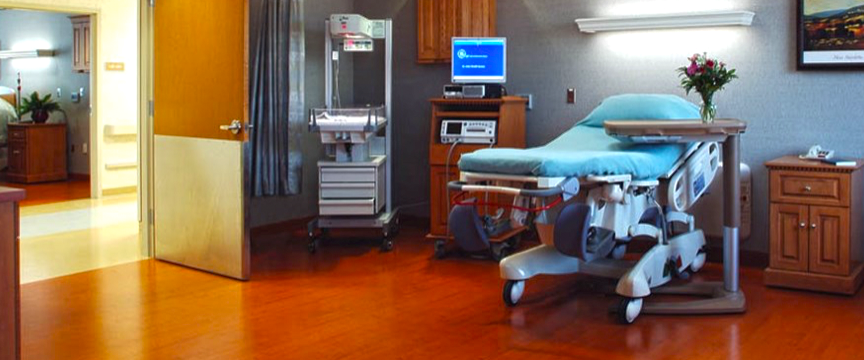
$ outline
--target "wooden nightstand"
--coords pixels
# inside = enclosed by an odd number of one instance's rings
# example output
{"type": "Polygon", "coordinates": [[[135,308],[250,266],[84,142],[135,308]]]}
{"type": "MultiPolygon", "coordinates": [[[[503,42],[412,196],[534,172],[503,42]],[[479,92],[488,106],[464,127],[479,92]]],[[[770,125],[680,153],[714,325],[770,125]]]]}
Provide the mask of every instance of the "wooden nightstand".
{"type": "Polygon", "coordinates": [[[765,270],[764,279],[765,285],[847,294],[855,294],[864,279],[864,265],[861,261],[864,237],[864,161],[859,160],[854,167],[840,167],[799,159],[795,156],[788,156],[765,163],[770,173],[770,266],[765,270]]]}
{"type": "Polygon", "coordinates": [[[8,165],[7,180],[14,182],[28,183],[67,180],[66,124],[27,124],[21,123],[13,124],[9,123],[8,128],[8,165]]]}

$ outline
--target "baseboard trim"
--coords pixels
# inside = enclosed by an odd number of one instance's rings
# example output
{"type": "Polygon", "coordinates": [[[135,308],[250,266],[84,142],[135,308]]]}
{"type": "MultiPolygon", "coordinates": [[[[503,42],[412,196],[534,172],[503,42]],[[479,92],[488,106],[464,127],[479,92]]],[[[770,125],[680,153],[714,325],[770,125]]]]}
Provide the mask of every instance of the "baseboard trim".
{"type": "Polygon", "coordinates": [[[71,173],[69,174],[69,178],[70,180],[81,181],[89,181],[92,179],[91,178],[90,174],[83,174],[71,173]]]}
{"type": "Polygon", "coordinates": [[[103,189],[102,191],[102,195],[104,196],[119,195],[123,194],[136,193],[137,191],[137,186],[131,186],[127,187],[124,187],[107,189],[103,189]]]}
{"type": "Polygon", "coordinates": [[[250,235],[254,237],[274,235],[291,233],[301,229],[306,230],[306,225],[315,217],[304,217],[302,218],[294,219],[268,224],[258,226],[250,228],[250,235]]]}

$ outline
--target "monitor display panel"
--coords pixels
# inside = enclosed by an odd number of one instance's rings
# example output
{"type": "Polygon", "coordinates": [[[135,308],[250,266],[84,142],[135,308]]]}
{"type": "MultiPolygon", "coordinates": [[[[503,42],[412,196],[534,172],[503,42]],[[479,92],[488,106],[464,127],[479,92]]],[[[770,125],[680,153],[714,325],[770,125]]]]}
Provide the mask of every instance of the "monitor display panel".
{"type": "Polygon", "coordinates": [[[506,83],[506,38],[452,38],[452,83],[484,84],[506,83]]]}

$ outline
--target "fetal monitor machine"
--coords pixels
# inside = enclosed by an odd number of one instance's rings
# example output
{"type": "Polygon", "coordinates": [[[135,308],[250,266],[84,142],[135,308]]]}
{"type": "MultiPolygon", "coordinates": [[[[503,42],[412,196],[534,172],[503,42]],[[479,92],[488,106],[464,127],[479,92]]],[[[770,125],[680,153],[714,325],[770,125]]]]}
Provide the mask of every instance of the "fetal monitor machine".
{"type": "Polygon", "coordinates": [[[381,229],[383,237],[381,248],[384,252],[393,248],[393,238],[398,229],[398,217],[392,203],[392,20],[372,20],[356,14],[333,14],[325,22],[325,107],[310,110],[309,128],[311,132],[318,133],[328,155],[327,159],[318,162],[319,187],[319,217],[308,224],[310,253],[316,252],[322,238],[327,235],[330,228],[362,228],[381,229]],[[366,56],[375,51],[384,51],[384,85],[383,104],[374,106],[343,106],[339,86],[340,61],[351,56],[366,56]]]}

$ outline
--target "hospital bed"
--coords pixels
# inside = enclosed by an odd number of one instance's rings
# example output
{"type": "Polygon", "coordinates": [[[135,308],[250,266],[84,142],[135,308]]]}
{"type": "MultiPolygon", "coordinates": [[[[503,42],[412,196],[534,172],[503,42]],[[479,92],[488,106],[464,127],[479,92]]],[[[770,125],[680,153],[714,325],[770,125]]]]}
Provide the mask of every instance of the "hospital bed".
{"type": "MultiPolygon", "coordinates": [[[[641,312],[643,299],[652,293],[652,289],[701,269],[705,262],[705,236],[694,226],[694,218],[686,212],[704,193],[714,178],[720,163],[720,147],[713,142],[645,144],[621,141],[606,134],[602,123],[616,119],[661,120],[699,118],[698,107],[678,97],[665,95],[621,95],[606,99],[591,115],[547,145],[530,149],[487,149],[464,155],[460,161],[460,180],[447,184],[450,190],[458,192],[507,194],[515,197],[510,216],[516,226],[532,221],[543,244],[503,259],[500,264],[501,277],[506,280],[503,293],[504,302],[510,306],[517,304],[524,292],[525,281],[535,276],[580,273],[618,279],[616,292],[623,297],[616,312],[619,321],[632,323],[641,312]],[[652,240],[656,244],[637,261],[624,260],[627,245],[636,238],[652,240]]],[[[483,203],[456,200],[449,220],[451,232],[461,247],[475,247],[488,240],[479,221],[475,207],[483,203]]]]}

